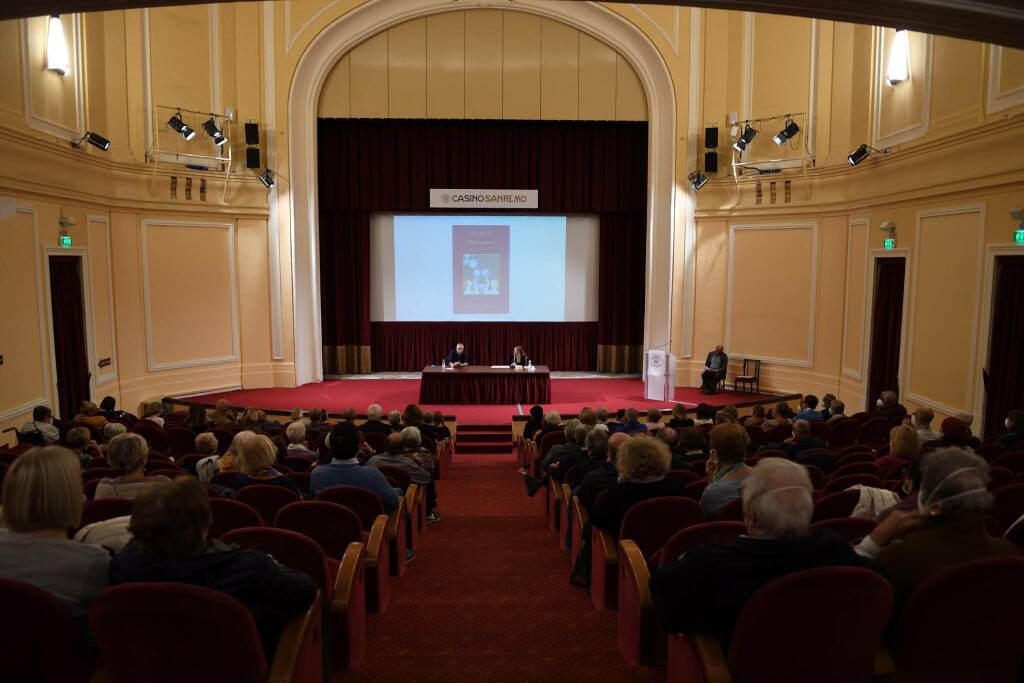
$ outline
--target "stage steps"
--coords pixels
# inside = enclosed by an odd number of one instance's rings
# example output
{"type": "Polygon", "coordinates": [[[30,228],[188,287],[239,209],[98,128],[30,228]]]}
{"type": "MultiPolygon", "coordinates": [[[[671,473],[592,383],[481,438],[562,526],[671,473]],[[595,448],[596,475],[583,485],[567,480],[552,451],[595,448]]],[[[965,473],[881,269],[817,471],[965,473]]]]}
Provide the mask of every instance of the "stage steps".
{"type": "Polygon", "coordinates": [[[456,454],[504,454],[512,452],[512,425],[508,424],[461,424],[457,426],[456,437],[456,454]]]}

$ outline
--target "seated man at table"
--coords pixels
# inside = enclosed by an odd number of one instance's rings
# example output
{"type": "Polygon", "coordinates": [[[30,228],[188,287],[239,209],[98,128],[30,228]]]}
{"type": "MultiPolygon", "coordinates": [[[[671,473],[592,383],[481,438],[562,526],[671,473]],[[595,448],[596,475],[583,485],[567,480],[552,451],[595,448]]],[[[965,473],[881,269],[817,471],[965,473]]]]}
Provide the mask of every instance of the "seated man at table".
{"type": "Polygon", "coordinates": [[[468,354],[465,353],[465,347],[463,343],[459,341],[456,345],[455,349],[449,353],[446,359],[452,367],[459,367],[468,366],[469,364],[468,354]]]}

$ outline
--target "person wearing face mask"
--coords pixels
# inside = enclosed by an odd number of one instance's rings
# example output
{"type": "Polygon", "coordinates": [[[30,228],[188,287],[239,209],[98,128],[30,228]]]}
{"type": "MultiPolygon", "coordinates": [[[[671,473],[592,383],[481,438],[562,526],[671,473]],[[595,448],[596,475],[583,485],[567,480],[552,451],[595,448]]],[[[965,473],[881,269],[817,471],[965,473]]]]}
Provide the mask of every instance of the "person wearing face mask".
{"type": "Polygon", "coordinates": [[[1004,424],[1008,432],[998,438],[997,442],[1005,446],[1008,451],[1024,445],[1024,410],[1010,410],[1004,424]]]}
{"type": "Polygon", "coordinates": [[[917,509],[912,511],[894,511],[856,546],[856,552],[863,557],[876,560],[889,574],[896,588],[897,602],[907,597],[922,582],[945,568],[979,559],[1020,554],[1016,546],[1004,539],[989,537],[985,523],[986,513],[993,505],[993,496],[988,491],[989,467],[986,461],[972,452],[957,448],[941,448],[924,455],[920,465],[920,485],[917,496],[917,509]]]}
{"type": "Polygon", "coordinates": [[[911,415],[905,423],[917,430],[916,431],[921,444],[942,440],[942,435],[931,428],[931,424],[934,418],[934,412],[928,407],[920,406],[911,415]]]}
{"type": "Polygon", "coordinates": [[[871,413],[871,417],[884,417],[890,420],[902,420],[907,414],[906,408],[898,402],[898,397],[896,393],[890,390],[882,391],[876,402],[876,409],[871,413]]]}

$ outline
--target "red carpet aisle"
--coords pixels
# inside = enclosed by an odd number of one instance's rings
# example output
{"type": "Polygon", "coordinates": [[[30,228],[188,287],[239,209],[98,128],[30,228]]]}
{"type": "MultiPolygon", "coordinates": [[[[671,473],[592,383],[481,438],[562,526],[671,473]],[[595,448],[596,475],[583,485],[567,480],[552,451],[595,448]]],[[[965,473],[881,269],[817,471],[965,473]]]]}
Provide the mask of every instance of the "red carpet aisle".
{"type": "Polygon", "coordinates": [[[660,681],[664,675],[652,668],[635,669],[624,666],[615,644],[615,614],[595,611],[583,590],[568,586],[568,557],[559,547],[555,535],[547,531],[534,501],[526,498],[511,456],[457,456],[449,478],[438,483],[442,521],[430,527],[406,576],[398,582],[387,614],[368,616],[367,655],[359,671],[341,677],[345,681],[443,681],[447,683],[550,681],[660,681]]]}

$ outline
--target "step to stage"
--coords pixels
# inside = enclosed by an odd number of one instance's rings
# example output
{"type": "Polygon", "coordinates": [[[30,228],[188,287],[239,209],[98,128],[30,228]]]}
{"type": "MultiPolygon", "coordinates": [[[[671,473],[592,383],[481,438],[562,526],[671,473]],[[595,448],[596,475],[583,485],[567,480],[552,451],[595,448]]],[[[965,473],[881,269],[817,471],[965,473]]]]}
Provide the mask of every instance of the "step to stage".
{"type": "Polygon", "coordinates": [[[458,424],[456,434],[456,454],[508,454],[512,452],[512,426],[510,422],[506,424],[458,424]]]}

